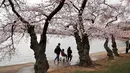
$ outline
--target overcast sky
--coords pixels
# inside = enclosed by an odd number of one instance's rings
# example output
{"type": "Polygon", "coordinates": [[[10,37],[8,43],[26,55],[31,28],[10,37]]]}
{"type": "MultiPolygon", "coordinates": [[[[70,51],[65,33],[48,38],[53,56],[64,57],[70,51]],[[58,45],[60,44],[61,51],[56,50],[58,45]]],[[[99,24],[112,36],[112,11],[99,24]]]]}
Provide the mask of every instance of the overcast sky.
{"type": "MultiPolygon", "coordinates": [[[[40,3],[45,1],[47,0],[27,0],[28,3],[32,4],[36,3],[40,3]]],[[[107,0],[109,4],[112,4],[119,3],[120,0],[107,0]]]]}

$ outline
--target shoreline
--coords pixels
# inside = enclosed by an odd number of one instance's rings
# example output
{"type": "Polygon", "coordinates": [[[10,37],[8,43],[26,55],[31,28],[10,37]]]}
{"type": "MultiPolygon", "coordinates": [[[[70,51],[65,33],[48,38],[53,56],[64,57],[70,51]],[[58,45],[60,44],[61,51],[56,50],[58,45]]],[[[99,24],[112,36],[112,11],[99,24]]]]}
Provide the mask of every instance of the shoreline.
{"type": "Polygon", "coordinates": [[[18,64],[6,66],[0,66],[0,73],[17,73],[21,68],[26,67],[33,66],[35,64],[33,63],[25,63],[23,64],[18,64]]]}
{"type": "MultiPolygon", "coordinates": [[[[90,53],[90,57],[95,57],[105,54],[103,55],[107,54],[107,52],[105,51],[102,51],[98,52],[90,53]]],[[[21,63],[8,65],[2,66],[0,66],[0,68],[3,67],[12,66],[25,64],[34,64],[36,62],[27,62],[25,63],[21,63]]],[[[120,54],[120,53],[125,51],[125,47],[121,47],[119,50],[118,48],[119,52],[118,50],[119,54],[120,54]]],[[[54,61],[52,60],[48,60],[48,62],[50,61],[54,61]]],[[[106,55],[106,56],[107,56],[108,55],[106,55]]],[[[94,60],[95,60],[95,59],[94,58],[94,60]]]]}
{"type": "MultiPolygon", "coordinates": [[[[25,67],[29,67],[34,65],[34,63],[32,62],[29,63],[19,64],[4,66],[0,66],[0,73],[16,73],[20,70],[25,67]]],[[[94,61],[100,60],[106,58],[107,58],[107,54],[106,51],[100,51],[102,52],[91,53],[90,56],[91,57],[95,58],[94,59],[94,61]]],[[[63,65],[59,66],[55,66],[57,64],[54,64],[54,66],[52,64],[48,70],[49,73],[51,71],[62,67],[62,68],[67,66],[61,66],[63,65]]],[[[123,46],[122,48],[118,49],[119,51],[118,50],[119,54],[121,53],[124,53],[125,49],[123,46]]],[[[47,61],[52,63],[53,62],[54,63],[53,60],[51,60],[47,61]]]]}

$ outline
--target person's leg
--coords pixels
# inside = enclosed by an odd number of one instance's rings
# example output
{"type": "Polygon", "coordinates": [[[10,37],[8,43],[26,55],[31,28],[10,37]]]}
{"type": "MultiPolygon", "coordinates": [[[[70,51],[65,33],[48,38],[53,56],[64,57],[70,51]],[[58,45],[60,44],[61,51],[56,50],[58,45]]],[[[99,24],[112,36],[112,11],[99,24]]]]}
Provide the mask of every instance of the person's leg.
{"type": "Polygon", "coordinates": [[[59,63],[59,55],[61,54],[57,54],[57,60],[59,63]]]}
{"type": "Polygon", "coordinates": [[[58,58],[58,54],[56,54],[56,56],[55,60],[59,59],[58,58]]]}
{"type": "Polygon", "coordinates": [[[68,55],[68,61],[70,61],[71,55],[68,55]]]}
{"type": "Polygon", "coordinates": [[[65,53],[66,61],[68,61],[68,59],[66,58],[68,58],[66,54],[65,53]]]}
{"type": "Polygon", "coordinates": [[[70,57],[70,62],[72,59],[72,54],[70,57]]]}
{"type": "Polygon", "coordinates": [[[128,53],[129,48],[126,48],[126,53],[128,53]]]}
{"type": "Polygon", "coordinates": [[[67,55],[67,61],[69,61],[69,55],[67,55]]]}

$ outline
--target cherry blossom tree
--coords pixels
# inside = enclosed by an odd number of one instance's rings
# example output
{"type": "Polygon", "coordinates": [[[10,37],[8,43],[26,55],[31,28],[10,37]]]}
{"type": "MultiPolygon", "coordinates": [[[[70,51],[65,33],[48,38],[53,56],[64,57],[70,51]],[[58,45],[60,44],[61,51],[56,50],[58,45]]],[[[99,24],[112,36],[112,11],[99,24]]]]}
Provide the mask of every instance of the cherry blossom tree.
{"type": "MultiPolygon", "coordinates": [[[[49,68],[49,66],[46,56],[45,52],[46,50],[46,44],[47,36],[46,38],[47,31],[49,24],[50,21],[55,14],[63,7],[65,0],[61,0],[57,2],[59,2],[59,5],[53,10],[49,13],[50,14],[46,16],[47,18],[45,19],[45,23],[43,27],[41,36],[40,41],[40,42],[37,41],[37,37],[34,29],[35,27],[34,25],[30,25],[30,22],[28,21],[19,14],[16,9],[14,2],[17,3],[17,1],[9,0],[8,1],[8,3],[12,10],[12,11],[17,17],[24,25],[26,27],[27,31],[31,38],[30,41],[31,39],[31,45],[30,47],[34,52],[35,57],[36,61],[35,66],[34,64],[35,73],[46,73],[49,68]]],[[[2,2],[3,6],[5,4],[5,0],[3,0],[2,2]]],[[[12,29],[13,31],[13,28],[12,29]]]]}
{"type": "MultiPolygon", "coordinates": [[[[11,33],[1,33],[1,35],[9,35],[0,42],[5,41],[9,39],[12,42],[15,40],[10,38],[15,37],[13,36],[15,31],[18,32],[22,32],[22,33],[27,31],[30,35],[31,39],[31,49],[34,50],[36,59],[43,58],[44,56],[44,61],[47,62],[45,54],[46,43],[46,33],[70,35],[74,36],[77,44],[77,48],[79,56],[80,61],[79,64],[81,66],[93,66],[93,63],[89,55],[90,46],[89,43],[89,38],[106,38],[106,42],[105,40],[104,46],[108,54],[109,58],[113,59],[113,56],[112,51],[108,46],[108,38],[112,37],[113,48],[115,48],[114,53],[116,53],[115,55],[119,56],[116,46],[115,38],[120,37],[127,37],[129,36],[125,34],[129,32],[127,32],[122,30],[123,29],[129,26],[127,25],[122,26],[122,24],[116,23],[120,21],[124,22],[124,20],[128,16],[124,14],[129,14],[129,8],[123,9],[127,6],[126,5],[120,4],[111,5],[107,4],[106,0],[81,0],[83,1],[77,0],[68,0],[64,3],[64,0],[50,0],[47,3],[43,4],[38,4],[30,7],[21,1],[20,0],[12,2],[12,0],[3,0],[1,3],[1,8],[8,10],[6,14],[7,15],[8,14],[7,18],[3,20],[0,21],[3,22],[4,20],[8,20],[7,23],[3,23],[2,30],[3,31],[11,31],[11,33]],[[41,37],[40,42],[37,41],[36,33],[40,33],[41,37]],[[59,6],[62,7],[56,12],[55,13],[55,8],[57,9],[59,6]],[[40,51],[36,51],[36,47],[38,47],[40,51]],[[13,13],[8,9],[12,8],[13,13]],[[60,1],[60,4],[58,5],[56,4],[60,1]],[[63,5],[63,4],[65,5],[63,7],[59,5],[63,5]],[[7,26],[3,24],[8,24],[8,26],[7,26]],[[52,26],[48,26],[49,23],[52,26]],[[123,10],[127,10],[126,12],[123,10]],[[9,30],[6,29],[10,28],[9,29],[9,30]],[[40,48],[42,47],[43,49],[40,48]]],[[[38,60],[37,60],[35,66],[35,71],[39,71],[40,68],[38,66],[41,62],[41,66],[44,63],[38,60]]],[[[46,69],[43,71],[46,72],[48,68],[47,67],[48,63],[46,63],[46,69]]],[[[13,47],[13,43],[11,43],[11,46],[7,46],[10,47],[8,48],[13,47]]],[[[9,48],[8,51],[6,52],[10,52],[9,48]]],[[[13,49],[11,52],[14,52],[13,49]]],[[[128,23],[128,18],[127,21],[128,23]]]]}
{"type": "Polygon", "coordinates": [[[76,23],[73,23],[69,24],[69,26],[72,25],[74,29],[74,36],[76,41],[77,47],[78,52],[80,61],[79,64],[81,66],[93,66],[93,63],[89,55],[89,52],[90,48],[88,36],[85,30],[84,25],[83,16],[84,10],[88,1],[89,0],[82,0],[81,2],[79,1],[81,4],[78,5],[81,7],[78,8],[71,0],[70,2],[72,5],[77,11],[77,18],[76,23]]]}
{"type": "MultiPolygon", "coordinates": [[[[84,25],[80,28],[84,27],[86,32],[88,33],[89,37],[96,37],[101,38],[99,37],[104,38],[106,38],[111,37],[112,41],[113,53],[116,55],[114,56],[119,56],[117,47],[115,39],[115,37],[119,37],[119,33],[123,31],[124,30],[119,30],[122,29],[118,27],[122,25],[117,24],[119,23],[116,23],[120,21],[118,20],[123,21],[122,18],[124,18],[124,15],[126,11],[125,8],[127,7],[122,4],[124,3],[112,5],[107,4],[106,0],[97,1],[93,0],[89,1],[91,2],[88,1],[88,4],[85,6],[87,6],[82,17],[83,17],[84,23],[83,21],[84,25]],[[107,33],[107,37],[105,36],[107,33]],[[99,30],[98,32],[96,31],[99,30]],[[90,21],[92,22],[89,22],[90,21]]],[[[77,4],[73,4],[76,2],[73,1],[71,2],[73,6],[78,12],[78,9],[79,11],[78,6],[81,6],[77,4]]],[[[127,24],[126,27],[128,26],[127,24]]],[[[125,34],[124,36],[126,36],[125,34]]],[[[107,45],[106,47],[108,47],[107,45]]],[[[111,50],[110,48],[109,50],[111,50]]],[[[77,17],[78,19],[78,16],[77,17]]]]}

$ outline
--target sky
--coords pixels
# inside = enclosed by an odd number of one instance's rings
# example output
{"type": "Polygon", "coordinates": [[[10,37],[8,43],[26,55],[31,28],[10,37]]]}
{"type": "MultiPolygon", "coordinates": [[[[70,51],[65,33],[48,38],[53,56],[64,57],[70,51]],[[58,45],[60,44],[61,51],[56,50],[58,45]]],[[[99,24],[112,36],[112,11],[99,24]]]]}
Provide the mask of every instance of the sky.
{"type": "Polygon", "coordinates": [[[108,4],[112,4],[119,3],[121,1],[119,0],[107,0],[108,4]]]}
{"type": "MultiPolygon", "coordinates": [[[[27,3],[32,4],[39,3],[41,3],[48,0],[27,0],[27,3]]],[[[106,1],[110,4],[119,3],[120,0],[108,0],[106,1]]]]}
{"type": "Polygon", "coordinates": [[[38,3],[42,3],[47,0],[27,0],[27,3],[32,4],[38,3]]]}

